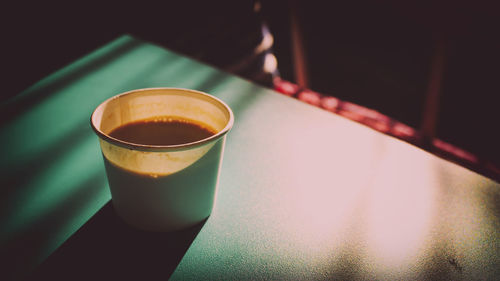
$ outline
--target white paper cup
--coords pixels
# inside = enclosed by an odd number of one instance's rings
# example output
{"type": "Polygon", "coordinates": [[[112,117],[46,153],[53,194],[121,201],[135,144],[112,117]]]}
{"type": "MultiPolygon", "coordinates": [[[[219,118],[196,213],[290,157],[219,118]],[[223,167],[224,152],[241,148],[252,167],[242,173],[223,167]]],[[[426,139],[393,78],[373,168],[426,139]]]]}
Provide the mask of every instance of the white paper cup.
{"type": "Polygon", "coordinates": [[[182,229],[196,224],[209,216],[214,205],[220,168],[222,161],[226,133],[231,129],[234,119],[231,109],[222,101],[208,94],[193,90],[174,88],[150,88],[130,91],[113,97],[105,101],[96,108],[91,117],[91,126],[99,137],[114,208],[118,215],[127,223],[141,229],[151,231],[170,231],[182,229]],[[118,127],[136,121],[165,116],[185,118],[208,125],[218,132],[214,135],[196,142],[174,145],[148,145],[131,143],[111,137],[109,133],[118,127]]]}

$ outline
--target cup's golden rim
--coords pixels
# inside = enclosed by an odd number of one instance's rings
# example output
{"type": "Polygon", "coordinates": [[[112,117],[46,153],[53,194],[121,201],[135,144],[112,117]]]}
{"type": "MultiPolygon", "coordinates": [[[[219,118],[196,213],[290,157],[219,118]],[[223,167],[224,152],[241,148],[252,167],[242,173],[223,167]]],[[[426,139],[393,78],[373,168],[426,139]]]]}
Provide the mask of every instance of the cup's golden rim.
{"type": "MultiPolygon", "coordinates": [[[[226,134],[227,134],[234,124],[234,114],[228,105],[224,102],[216,97],[198,90],[170,87],[158,87],[154,88],[145,88],[128,91],[109,98],[96,107],[90,118],[90,123],[93,130],[101,139],[118,146],[130,149],[143,151],[162,152],[177,151],[186,150],[198,147],[220,139],[226,134]],[[227,112],[229,119],[225,127],[217,133],[207,138],[197,141],[183,144],[173,145],[147,145],[128,142],[114,138],[101,131],[98,124],[95,124],[95,117],[97,110],[104,106],[111,101],[122,97],[126,95],[137,94],[141,92],[154,91],[159,91],[157,90],[174,91],[188,93],[192,95],[206,98],[206,99],[214,101],[222,106],[227,112]]],[[[165,92],[166,95],[174,93],[165,92]]]]}

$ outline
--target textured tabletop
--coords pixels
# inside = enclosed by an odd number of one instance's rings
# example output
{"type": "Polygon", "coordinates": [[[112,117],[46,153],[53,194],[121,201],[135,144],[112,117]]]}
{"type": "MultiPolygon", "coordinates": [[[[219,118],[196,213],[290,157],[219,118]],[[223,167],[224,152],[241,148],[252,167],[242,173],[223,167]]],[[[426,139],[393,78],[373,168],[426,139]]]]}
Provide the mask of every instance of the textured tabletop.
{"type": "Polygon", "coordinates": [[[227,139],[215,209],[201,229],[171,276],[172,280],[341,280],[434,279],[445,280],[495,279],[500,273],[500,185],[484,177],[364,126],[251,83],[156,46],[124,36],[44,79],[14,99],[2,104],[2,122],[0,126],[2,183],[0,241],[2,264],[8,277],[19,277],[36,267],[94,215],[110,198],[98,143],[89,126],[90,113],[100,102],[120,92],[144,87],[181,87],[206,91],[224,100],[235,112],[235,124],[227,139]]]}

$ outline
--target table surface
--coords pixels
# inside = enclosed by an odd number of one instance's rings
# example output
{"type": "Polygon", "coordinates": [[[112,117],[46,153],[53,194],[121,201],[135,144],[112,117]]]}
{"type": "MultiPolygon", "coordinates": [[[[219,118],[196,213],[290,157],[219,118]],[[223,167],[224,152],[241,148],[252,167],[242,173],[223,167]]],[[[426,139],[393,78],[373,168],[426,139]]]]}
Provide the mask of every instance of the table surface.
{"type": "MultiPolygon", "coordinates": [[[[227,139],[215,209],[208,220],[188,231],[175,234],[130,234],[124,243],[142,245],[134,249],[130,244],[129,253],[146,256],[160,244],[170,246],[164,250],[178,253],[177,258],[169,260],[171,270],[161,277],[176,280],[310,280],[337,279],[341,280],[434,279],[467,280],[474,279],[493,280],[500,275],[500,185],[489,179],[432,155],[418,148],[331,113],[290,98],[159,47],[127,36],[123,36],[42,80],[15,98],[2,104],[0,127],[2,184],[0,212],[0,255],[4,280],[25,277],[52,259],[56,265],[69,256],[80,256],[91,247],[96,260],[117,235],[128,232],[122,228],[114,217],[98,142],[88,123],[93,109],[106,98],[127,90],[149,87],[179,87],[196,89],[213,94],[228,103],[235,113],[235,124],[227,139]]],[[[156,256],[148,261],[162,267],[162,256],[156,256]]],[[[124,245],[115,244],[109,251],[115,251],[124,245]]]]}

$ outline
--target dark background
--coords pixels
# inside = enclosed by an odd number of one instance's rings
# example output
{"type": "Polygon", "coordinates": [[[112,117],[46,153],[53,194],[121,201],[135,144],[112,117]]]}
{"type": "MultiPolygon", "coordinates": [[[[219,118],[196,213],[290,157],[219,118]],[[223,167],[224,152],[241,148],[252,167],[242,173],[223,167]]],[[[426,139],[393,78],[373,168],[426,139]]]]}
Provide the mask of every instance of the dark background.
{"type": "MultiPolygon", "coordinates": [[[[432,56],[438,40],[445,41],[445,62],[437,127],[437,137],[498,163],[500,158],[498,130],[498,105],[496,97],[500,92],[498,67],[500,62],[499,16],[494,2],[468,1],[364,1],[295,1],[303,37],[311,89],[374,109],[416,128],[421,126],[424,99],[428,87],[432,56]]],[[[290,1],[262,1],[262,18],[252,17],[254,1],[219,1],[191,2],[165,1],[160,5],[137,3],[131,5],[115,2],[95,3],[79,1],[67,3],[32,3],[24,1],[6,4],[2,10],[2,57],[4,78],[2,100],[16,95],[38,80],[122,34],[129,33],[141,38],[159,43],[169,48],[175,45],[178,51],[193,55],[193,50],[202,48],[212,33],[231,33],[227,36],[235,41],[249,37],[255,26],[249,23],[249,29],[216,29],[214,22],[226,26],[263,19],[269,26],[275,40],[274,52],[278,59],[278,67],[283,79],[294,81],[290,39],[290,1]],[[186,42],[181,49],[174,39],[190,33],[204,34],[203,40],[186,42]]],[[[235,48],[244,50],[245,45],[228,43],[226,51],[223,46],[217,54],[221,61],[229,59],[224,54],[234,53],[235,48]]],[[[217,64],[217,58],[208,63],[217,64]]],[[[250,41],[241,40],[252,46],[250,41]]]]}
{"type": "MultiPolygon", "coordinates": [[[[335,1],[328,3],[317,1],[296,1],[296,7],[304,39],[310,86],[314,90],[371,108],[418,129],[421,127],[424,101],[428,87],[432,58],[439,40],[445,42],[444,67],[437,123],[437,137],[470,151],[483,158],[500,163],[499,115],[498,110],[500,50],[500,38],[496,35],[500,27],[500,11],[493,1],[438,1],[335,1]]],[[[286,79],[293,81],[293,63],[286,60],[292,55],[289,47],[290,33],[283,32],[289,28],[287,20],[273,16],[284,9],[274,1],[265,1],[270,16],[266,17],[276,38],[275,48],[281,74],[286,79]]]]}

